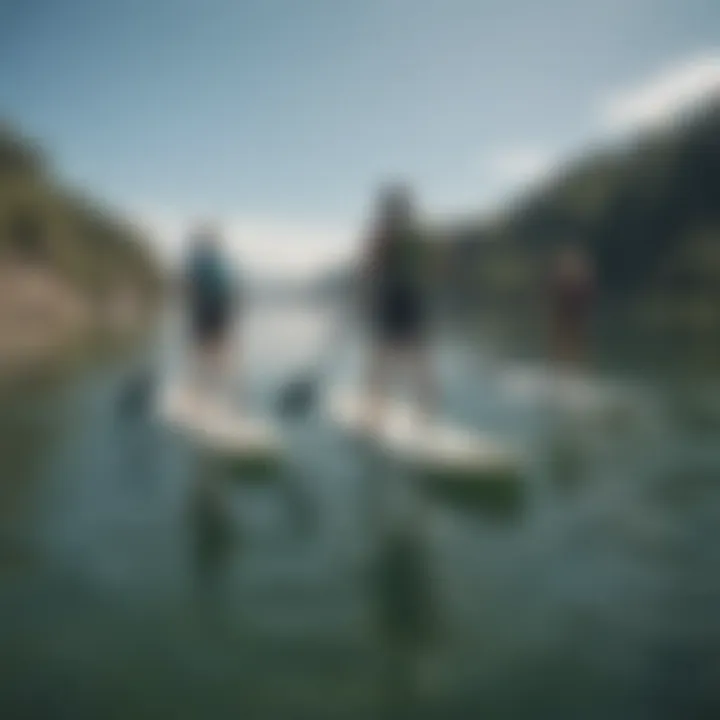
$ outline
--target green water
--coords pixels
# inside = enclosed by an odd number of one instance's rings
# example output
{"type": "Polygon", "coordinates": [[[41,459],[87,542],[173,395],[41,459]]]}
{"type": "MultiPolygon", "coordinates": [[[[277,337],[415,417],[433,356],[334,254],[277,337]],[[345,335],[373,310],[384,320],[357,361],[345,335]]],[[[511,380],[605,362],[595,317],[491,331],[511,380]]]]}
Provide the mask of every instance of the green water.
{"type": "MultiPolygon", "coordinates": [[[[121,408],[130,366],[118,361],[50,392],[5,402],[0,423],[0,712],[2,718],[126,718],[349,717],[670,718],[717,717],[720,706],[720,462],[715,425],[664,401],[641,423],[615,415],[589,432],[534,405],[508,401],[499,390],[498,367],[456,341],[441,348],[448,412],[457,419],[517,443],[527,453],[522,504],[511,513],[475,499],[425,492],[407,469],[348,440],[320,415],[285,427],[289,451],[282,472],[270,478],[232,477],[143,410],[121,408]]],[[[317,345],[317,330],[305,319],[277,313],[272,322],[257,321],[247,381],[259,411],[270,411],[276,384],[317,345]]],[[[175,345],[163,337],[160,357],[174,359],[175,345]]]]}

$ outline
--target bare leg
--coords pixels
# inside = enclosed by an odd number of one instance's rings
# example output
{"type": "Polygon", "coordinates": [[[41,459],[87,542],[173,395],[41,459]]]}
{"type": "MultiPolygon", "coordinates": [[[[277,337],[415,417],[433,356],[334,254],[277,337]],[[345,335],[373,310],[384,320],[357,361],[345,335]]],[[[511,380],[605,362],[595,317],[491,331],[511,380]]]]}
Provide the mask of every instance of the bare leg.
{"type": "Polygon", "coordinates": [[[235,343],[229,341],[228,337],[222,337],[218,342],[216,347],[215,364],[216,379],[215,388],[220,403],[228,413],[234,414],[238,412],[242,403],[241,392],[242,388],[235,371],[235,366],[239,357],[235,343]]]}
{"type": "Polygon", "coordinates": [[[219,380],[222,373],[224,358],[224,344],[218,340],[208,339],[197,343],[193,349],[192,366],[192,390],[194,403],[201,409],[212,396],[216,395],[219,387],[219,380]]]}
{"type": "Polygon", "coordinates": [[[388,369],[391,359],[387,349],[376,344],[371,350],[366,380],[365,419],[365,427],[375,433],[379,428],[382,421],[384,395],[387,389],[386,384],[388,369]]]}
{"type": "Polygon", "coordinates": [[[214,362],[213,349],[211,345],[207,343],[201,343],[195,350],[195,362],[193,384],[193,403],[196,411],[202,415],[208,410],[211,393],[213,374],[213,366],[214,362]]]}
{"type": "Polygon", "coordinates": [[[418,419],[422,426],[426,427],[431,417],[437,411],[438,399],[437,384],[430,351],[426,346],[417,346],[408,350],[408,363],[411,367],[417,395],[418,405],[418,419]]]}
{"type": "Polygon", "coordinates": [[[203,343],[199,342],[194,344],[191,350],[191,363],[190,372],[191,390],[193,397],[193,401],[198,403],[206,388],[208,369],[207,346],[203,343]]]}
{"type": "Polygon", "coordinates": [[[556,321],[553,337],[553,359],[558,367],[572,370],[583,370],[588,363],[589,355],[587,325],[585,320],[572,320],[556,321]]]}
{"type": "Polygon", "coordinates": [[[214,383],[215,390],[222,390],[224,386],[224,382],[227,375],[228,355],[227,344],[224,337],[217,338],[211,347],[211,367],[214,383]]]}
{"type": "Polygon", "coordinates": [[[234,343],[226,348],[225,361],[225,372],[228,379],[227,386],[228,397],[235,406],[243,404],[243,392],[244,388],[242,372],[242,348],[236,343],[234,343]],[[233,372],[234,369],[238,369],[238,372],[233,372]]]}

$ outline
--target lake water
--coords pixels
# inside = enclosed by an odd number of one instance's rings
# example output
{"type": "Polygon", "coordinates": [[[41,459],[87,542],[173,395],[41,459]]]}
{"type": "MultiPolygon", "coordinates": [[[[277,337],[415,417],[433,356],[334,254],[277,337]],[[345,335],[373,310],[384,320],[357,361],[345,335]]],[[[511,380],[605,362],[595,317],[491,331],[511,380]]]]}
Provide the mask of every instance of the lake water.
{"type": "MultiPolygon", "coordinates": [[[[652,408],[639,418],[617,413],[587,427],[507,390],[505,362],[454,337],[436,349],[448,415],[520,446],[528,460],[523,472],[523,503],[510,514],[483,503],[427,493],[415,480],[412,470],[352,442],[320,413],[282,425],[289,449],[281,474],[265,479],[232,476],[141,407],[128,406],[126,388],[133,364],[125,360],[104,366],[50,393],[5,404],[0,421],[0,718],[288,718],[467,717],[622,719],[720,717],[720,453],[717,426],[672,409],[660,388],[648,388],[652,408]]],[[[341,381],[357,372],[358,349],[352,330],[333,338],[331,317],[320,308],[272,308],[253,313],[237,346],[247,368],[241,384],[257,412],[271,416],[277,386],[331,348],[334,374],[341,381]]],[[[169,319],[151,353],[168,369],[178,365],[177,324],[169,319]]]]}

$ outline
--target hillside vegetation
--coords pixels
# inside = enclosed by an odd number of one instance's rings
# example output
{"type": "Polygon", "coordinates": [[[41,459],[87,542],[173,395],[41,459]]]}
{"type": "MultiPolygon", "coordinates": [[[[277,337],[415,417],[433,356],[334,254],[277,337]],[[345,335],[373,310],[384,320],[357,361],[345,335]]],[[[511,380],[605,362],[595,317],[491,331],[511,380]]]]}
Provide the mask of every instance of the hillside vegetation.
{"type": "Polygon", "coordinates": [[[102,207],[100,203],[71,190],[63,183],[43,150],[8,127],[0,126],[0,372],[9,367],[23,366],[32,360],[48,359],[59,351],[97,334],[110,334],[124,324],[138,323],[154,297],[158,276],[144,239],[128,221],[102,207]]]}
{"type": "Polygon", "coordinates": [[[596,264],[600,291],[600,310],[613,326],[663,334],[668,338],[696,339],[709,345],[720,343],[720,102],[707,106],[681,124],[628,140],[622,145],[594,153],[564,168],[554,179],[518,201],[499,218],[466,222],[444,231],[454,244],[457,280],[466,301],[477,308],[488,307],[497,312],[523,314],[538,306],[546,273],[560,246],[575,242],[585,247],[596,264]]]}

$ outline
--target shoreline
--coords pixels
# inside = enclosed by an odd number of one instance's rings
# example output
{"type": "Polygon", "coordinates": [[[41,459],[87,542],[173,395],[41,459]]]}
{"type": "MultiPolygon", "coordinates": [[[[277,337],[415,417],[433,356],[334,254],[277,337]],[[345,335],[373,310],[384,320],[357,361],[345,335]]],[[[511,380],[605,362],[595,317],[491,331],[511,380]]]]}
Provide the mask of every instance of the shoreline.
{"type": "Polygon", "coordinates": [[[23,385],[64,375],[91,358],[106,356],[136,345],[147,335],[157,314],[152,300],[130,285],[109,290],[101,299],[83,291],[52,271],[29,267],[5,267],[0,270],[0,392],[12,391],[19,382],[23,385]]]}

